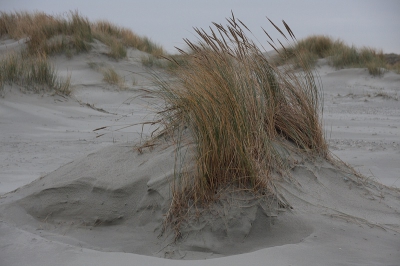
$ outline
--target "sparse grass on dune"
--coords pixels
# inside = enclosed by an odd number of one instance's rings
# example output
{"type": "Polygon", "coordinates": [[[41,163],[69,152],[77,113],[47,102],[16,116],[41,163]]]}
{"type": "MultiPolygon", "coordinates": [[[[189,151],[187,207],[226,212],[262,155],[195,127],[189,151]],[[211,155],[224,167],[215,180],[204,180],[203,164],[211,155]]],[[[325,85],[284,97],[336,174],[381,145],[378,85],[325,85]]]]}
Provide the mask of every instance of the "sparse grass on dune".
{"type": "Polygon", "coordinates": [[[103,74],[103,81],[113,85],[116,85],[122,89],[126,88],[125,87],[125,83],[123,78],[112,68],[107,68],[101,70],[103,74]]]}
{"type": "Polygon", "coordinates": [[[157,67],[162,68],[166,70],[170,70],[170,66],[174,64],[170,64],[170,61],[165,59],[165,57],[158,57],[151,55],[143,55],[141,58],[141,62],[143,66],[151,68],[153,67],[157,67]]]}
{"type": "Polygon", "coordinates": [[[149,56],[142,56],[141,58],[141,62],[143,66],[148,67],[152,67],[156,64],[158,59],[153,56],[147,55],[149,56]]]}
{"type": "Polygon", "coordinates": [[[388,68],[394,71],[399,74],[400,74],[400,55],[398,54],[390,53],[392,54],[385,54],[385,59],[388,65],[388,68]]]}
{"type": "Polygon", "coordinates": [[[75,51],[76,53],[89,51],[91,47],[90,43],[92,39],[91,27],[89,21],[85,18],[79,15],[78,12],[70,12],[67,17],[54,17],[41,12],[31,13],[24,12],[6,13],[2,12],[0,16],[0,30],[1,36],[6,34],[13,39],[27,38],[27,47],[30,54],[33,55],[39,53],[48,55],[51,54],[66,52],[70,50],[75,51]]]}
{"type": "MultiPolygon", "coordinates": [[[[102,20],[92,24],[92,28],[95,36],[108,36],[108,38],[112,37],[112,39],[117,40],[124,45],[128,47],[133,47],[141,51],[143,51],[157,57],[159,56],[163,56],[165,53],[161,46],[154,43],[146,37],[141,37],[135,34],[130,30],[126,28],[122,27],[118,27],[114,25],[107,21],[102,20]]],[[[107,42],[104,43],[108,44],[107,42]]]]}
{"type": "MultiPolygon", "coordinates": [[[[26,49],[23,49],[20,54],[14,54],[1,61],[3,73],[0,73],[1,89],[5,83],[16,83],[29,86],[35,91],[38,91],[36,85],[48,85],[48,87],[60,93],[69,94],[69,81],[61,82],[56,76],[56,72],[54,68],[47,60],[47,56],[57,54],[64,54],[69,58],[78,53],[87,52],[92,48],[92,43],[94,38],[98,39],[107,45],[110,49],[109,56],[118,60],[127,56],[127,47],[132,47],[150,53],[152,57],[158,57],[163,55],[164,51],[162,47],[152,42],[146,37],[142,37],[135,34],[130,30],[126,28],[118,27],[106,21],[100,21],[92,24],[88,19],[82,16],[76,11],[71,11],[67,15],[51,16],[41,12],[30,13],[26,12],[16,12],[10,13],[0,12],[0,37],[5,36],[19,40],[26,37],[26,49]],[[11,62],[15,59],[15,64],[11,62]]],[[[106,81],[124,88],[125,84],[117,74],[107,70],[104,73],[106,81]]]]}
{"type": "Polygon", "coordinates": [[[285,47],[285,49],[281,49],[280,54],[281,55],[279,59],[283,61],[278,63],[285,63],[289,60],[293,60],[296,61],[296,57],[295,54],[301,53],[309,65],[314,65],[318,58],[323,58],[329,56],[329,52],[333,46],[343,45],[341,42],[334,42],[330,37],[326,36],[318,36],[314,35],[298,41],[295,46],[291,47],[285,47]]]}
{"type": "Polygon", "coordinates": [[[315,84],[313,74],[307,64],[301,60],[301,56],[294,52],[304,70],[300,76],[272,64],[252,41],[246,37],[245,31],[247,27],[233,17],[228,20],[229,25],[225,27],[219,24],[214,24],[215,28],[210,34],[201,29],[195,29],[201,41],[195,43],[185,40],[191,52],[180,51],[185,60],[183,65],[172,59],[176,66],[175,74],[179,82],[171,84],[160,82],[161,92],[167,103],[166,109],[162,113],[166,126],[166,132],[175,132],[187,128],[196,145],[196,170],[192,173],[180,173],[173,189],[173,198],[171,208],[167,216],[167,222],[179,231],[180,224],[190,210],[214,201],[225,188],[250,191],[256,195],[276,196],[273,181],[274,176],[286,171],[287,161],[283,150],[292,149],[314,155],[326,157],[328,152],[321,124],[321,97],[319,89],[315,84]]]}
{"type": "Polygon", "coordinates": [[[374,49],[365,47],[360,49],[353,47],[344,46],[332,51],[331,54],[330,61],[333,66],[337,68],[352,67],[366,67],[371,75],[382,75],[380,68],[385,68],[386,64],[383,53],[382,51],[377,51],[374,49]]]}
{"type": "Polygon", "coordinates": [[[65,16],[51,16],[41,12],[29,13],[28,12],[0,13],[0,36],[7,35],[14,39],[27,38],[27,43],[30,54],[43,53],[48,54],[67,53],[69,54],[89,51],[91,48],[91,43],[94,37],[98,39],[110,47],[110,56],[117,59],[126,57],[126,47],[132,47],[151,54],[155,56],[161,56],[165,53],[161,46],[154,43],[146,37],[139,36],[126,28],[116,26],[106,21],[100,21],[92,23],[86,18],[80,15],[77,11],[73,12],[71,11],[65,16]]]}
{"type": "Polygon", "coordinates": [[[23,55],[14,52],[7,55],[0,60],[0,92],[4,89],[4,84],[12,84],[14,83],[25,87],[29,90],[36,92],[51,90],[61,94],[68,95],[70,92],[69,88],[70,82],[69,78],[64,81],[58,78],[55,69],[52,64],[49,63],[45,54],[38,54],[34,56],[27,55],[23,55]]]}
{"type": "Polygon", "coordinates": [[[318,58],[328,58],[330,64],[336,68],[346,68],[350,67],[363,68],[367,68],[371,75],[378,76],[383,74],[383,69],[392,69],[396,71],[396,68],[387,61],[383,52],[372,48],[365,47],[361,48],[357,48],[353,46],[349,46],[339,40],[335,40],[327,36],[314,35],[301,40],[293,47],[281,51],[280,64],[291,62],[297,64],[296,58],[294,57],[294,53],[302,53],[304,57],[312,67],[318,58]]]}

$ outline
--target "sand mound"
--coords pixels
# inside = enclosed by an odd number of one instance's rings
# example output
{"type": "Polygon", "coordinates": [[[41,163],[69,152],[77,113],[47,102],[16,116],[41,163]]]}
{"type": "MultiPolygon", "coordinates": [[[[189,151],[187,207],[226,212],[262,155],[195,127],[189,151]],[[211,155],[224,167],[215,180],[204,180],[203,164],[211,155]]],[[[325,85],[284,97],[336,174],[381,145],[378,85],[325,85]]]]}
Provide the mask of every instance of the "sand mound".
{"type": "Polygon", "coordinates": [[[39,229],[46,233],[47,238],[98,250],[129,252],[155,256],[198,258],[197,252],[203,257],[214,257],[246,252],[265,247],[298,242],[312,232],[311,228],[298,217],[290,213],[277,216],[261,208],[262,204],[253,199],[234,200],[228,198],[213,208],[214,214],[205,215],[189,224],[183,230],[184,240],[174,244],[174,236],[172,231],[167,231],[162,237],[163,215],[168,209],[171,200],[170,181],[174,174],[174,147],[159,147],[154,150],[140,153],[129,146],[116,145],[101,150],[86,157],[68,164],[46,176],[8,195],[3,201],[10,202],[2,205],[3,217],[16,221],[18,226],[34,232],[39,229]],[[244,206],[236,206],[239,202],[244,206]]]}
{"type": "Polygon", "coordinates": [[[113,145],[70,163],[42,178],[5,196],[1,204],[1,217],[20,228],[40,235],[48,239],[76,246],[103,251],[126,252],[159,257],[193,259],[218,257],[254,251],[264,248],[299,243],[325,227],[339,227],[349,222],[352,226],[373,227],[392,236],[392,241],[396,241],[396,236],[392,233],[400,230],[398,223],[400,208],[397,192],[373,183],[364,182],[345,168],[340,168],[325,161],[308,161],[296,156],[296,163],[292,171],[292,177],[278,183],[278,190],[291,204],[293,209],[282,209],[274,212],[260,199],[246,198],[245,194],[237,192],[227,194],[212,206],[210,210],[182,227],[182,240],[174,243],[174,231],[168,230],[162,235],[164,215],[167,211],[171,200],[170,181],[174,176],[175,150],[173,146],[161,145],[150,151],[137,151],[130,145],[113,145]]]}

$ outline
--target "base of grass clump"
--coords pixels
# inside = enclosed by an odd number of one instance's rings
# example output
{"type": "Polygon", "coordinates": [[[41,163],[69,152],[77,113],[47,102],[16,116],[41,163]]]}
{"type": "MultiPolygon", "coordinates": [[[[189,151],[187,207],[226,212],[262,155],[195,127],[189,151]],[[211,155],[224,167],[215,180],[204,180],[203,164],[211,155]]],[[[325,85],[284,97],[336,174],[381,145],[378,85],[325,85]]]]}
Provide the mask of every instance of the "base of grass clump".
{"type": "MultiPolygon", "coordinates": [[[[279,68],[268,59],[253,41],[246,37],[244,24],[232,16],[227,27],[214,23],[215,29],[208,33],[201,29],[195,29],[200,38],[198,44],[185,39],[190,51],[179,50],[185,59],[184,65],[172,59],[176,64],[175,72],[178,81],[171,83],[160,81],[161,95],[167,101],[166,109],[161,112],[165,126],[165,132],[175,135],[174,139],[182,139],[182,132],[187,132],[195,146],[193,170],[186,172],[179,168],[176,172],[176,178],[173,182],[173,196],[170,210],[167,215],[166,224],[174,228],[178,238],[182,222],[193,217],[198,210],[207,209],[218,202],[225,193],[238,192],[246,193],[246,197],[267,199],[268,206],[287,206],[274,187],[274,180],[287,174],[287,170],[290,165],[288,153],[299,152],[311,156],[327,157],[328,152],[321,124],[321,93],[314,80],[314,75],[300,53],[294,52],[303,71],[298,74],[279,68]]],[[[295,38],[288,26],[284,23],[290,37],[295,38]]],[[[184,141],[180,141],[177,148],[182,147],[184,141]]],[[[273,24],[276,29],[283,34],[279,28],[273,24]]]]}

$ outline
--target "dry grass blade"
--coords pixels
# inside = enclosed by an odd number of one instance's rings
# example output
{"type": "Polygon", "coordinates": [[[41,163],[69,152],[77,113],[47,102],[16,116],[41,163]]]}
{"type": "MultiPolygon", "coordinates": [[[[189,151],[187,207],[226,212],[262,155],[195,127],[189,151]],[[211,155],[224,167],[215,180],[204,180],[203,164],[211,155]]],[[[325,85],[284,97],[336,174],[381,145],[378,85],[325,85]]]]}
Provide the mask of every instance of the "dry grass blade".
{"type": "Polygon", "coordinates": [[[272,44],[268,41],[267,41],[270,46],[278,53],[276,54],[280,54],[280,51],[272,44]]]}
{"type": "Polygon", "coordinates": [[[282,20],[283,23],[290,36],[294,39],[296,39],[295,35],[294,34],[290,28],[284,20],[282,20]]]}
{"type": "Polygon", "coordinates": [[[284,36],[285,39],[288,40],[285,34],[281,31],[279,27],[278,27],[268,18],[267,18],[269,21],[281,35],[284,36]]]}
{"type": "MultiPolygon", "coordinates": [[[[268,37],[272,42],[273,43],[275,43],[273,40],[264,28],[261,27],[263,31],[268,37]]],[[[268,43],[269,43],[269,42],[268,41],[268,43]]]]}
{"type": "Polygon", "coordinates": [[[239,18],[238,20],[241,24],[244,28],[245,27],[251,34],[251,31],[239,18]]]}

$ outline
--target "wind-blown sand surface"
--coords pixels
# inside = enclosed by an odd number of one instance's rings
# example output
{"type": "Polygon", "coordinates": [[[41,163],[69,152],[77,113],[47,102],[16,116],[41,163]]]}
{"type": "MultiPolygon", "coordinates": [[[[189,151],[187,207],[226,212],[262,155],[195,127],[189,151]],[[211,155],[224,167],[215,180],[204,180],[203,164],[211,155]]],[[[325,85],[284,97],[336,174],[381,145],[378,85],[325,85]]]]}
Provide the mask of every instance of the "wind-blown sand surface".
{"type": "MultiPolygon", "coordinates": [[[[191,265],[366,265],[400,265],[400,100],[400,75],[389,72],[378,78],[370,76],[366,69],[350,69],[336,70],[327,65],[325,60],[320,60],[318,68],[324,92],[324,123],[331,151],[370,179],[358,178],[348,167],[316,159],[312,161],[293,154],[294,165],[291,179],[278,181],[277,187],[293,208],[274,214],[259,207],[251,200],[236,200],[233,195],[215,210],[216,216],[206,216],[198,222],[184,228],[185,238],[175,245],[171,231],[160,235],[170,193],[169,181],[174,175],[175,147],[162,142],[153,149],[137,150],[137,144],[150,134],[155,127],[143,126],[138,123],[154,120],[154,106],[163,102],[142,90],[154,90],[150,72],[140,64],[141,51],[129,50],[127,58],[116,62],[104,55],[104,46],[98,42],[91,52],[68,59],[63,56],[52,59],[62,76],[71,75],[73,92],[71,97],[31,94],[15,86],[5,88],[4,97],[0,101],[0,265],[191,265]],[[94,66],[113,66],[119,74],[125,77],[126,89],[121,90],[102,81],[102,74],[94,66]],[[92,131],[103,126],[111,126],[103,130],[92,131]],[[163,258],[184,259],[180,260],[168,260],[163,258]]],[[[0,50],[17,49],[23,42],[2,41],[0,50]]]]}

